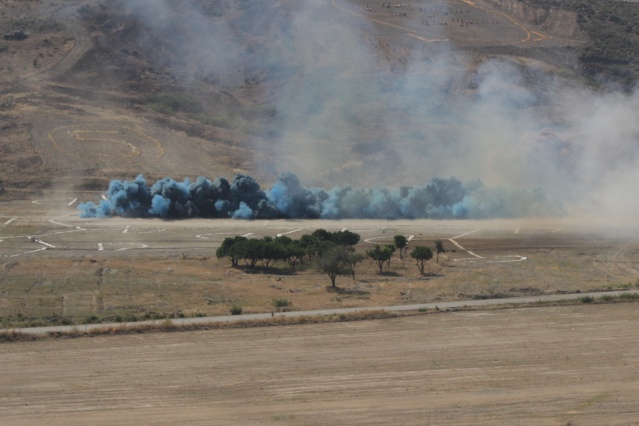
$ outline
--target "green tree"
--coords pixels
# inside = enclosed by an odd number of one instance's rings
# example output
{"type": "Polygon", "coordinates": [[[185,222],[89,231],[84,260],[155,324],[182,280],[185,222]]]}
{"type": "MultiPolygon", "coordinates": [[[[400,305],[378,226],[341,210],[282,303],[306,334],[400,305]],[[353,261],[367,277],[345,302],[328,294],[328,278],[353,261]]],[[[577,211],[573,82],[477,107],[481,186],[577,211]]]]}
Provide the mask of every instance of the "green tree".
{"type": "Polygon", "coordinates": [[[216,257],[219,259],[224,257],[228,257],[231,261],[233,266],[237,266],[239,261],[242,257],[237,245],[240,242],[246,241],[248,239],[239,235],[234,237],[228,237],[224,239],[220,247],[216,251],[216,257]],[[235,246],[235,249],[232,248],[235,246]]]}
{"type": "Polygon", "coordinates": [[[422,246],[417,246],[411,251],[410,256],[416,260],[418,268],[423,275],[424,273],[424,263],[429,260],[433,257],[432,249],[430,247],[422,246]]]}
{"type": "Polygon", "coordinates": [[[332,234],[333,242],[337,244],[351,246],[355,246],[360,240],[360,235],[347,230],[339,231],[332,234]]]}
{"type": "Polygon", "coordinates": [[[259,241],[259,249],[263,266],[269,269],[273,266],[273,264],[279,260],[286,260],[286,247],[275,239],[273,239],[270,237],[264,237],[263,241],[259,241]]]}
{"type": "Polygon", "coordinates": [[[286,236],[279,236],[275,238],[275,242],[279,245],[282,251],[282,259],[285,260],[291,269],[294,269],[296,264],[299,262],[303,265],[303,260],[306,253],[300,241],[298,240],[294,240],[286,236]]]}
{"type": "Polygon", "coordinates": [[[336,279],[338,275],[348,275],[352,274],[352,266],[350,258],[351,253],[348,247],[338,245],[334,245],[327,249],[319,256],[314,261],[317,270],[327,274],[331,280],[332,287],[336,287],[336,279]]]}
{"type": "Polygon", "coordinates": [[[443,242],[441,240],[437,240],[433,243],[435,243],[436,255],[436,263],[438,263],[438,260],[439,254],[445,252],[445,250],[443,246],[443,242]]]}
{"type": "Polygon", "coordinates": [[[241,241],[235,244],[234,245],[232,251],[237,250],[236,255],[244,260],[245,264],[252,269],[256,266],[257,262],[263,258],[263,249],[262,245],[263,241],[253,239],[251,240],[241,241]]]}
{"type": "Polygon", "coordinates": [[[349,246],[353,246],[357,244],[360,239],[360,235],[346,230],[334,232],[330,232],[323,229],[317,229],[310,235],[322,241],[327,241],[336,244],[349,246]]]}
{"type": "Polygon", "coordinates": [[[387,245],[383,248],[377,244],[374,249],[366,251],[366,255],[374,261],[377,265],[379,269],[380,274],[383,273],[383,267],[384,263],[390,262],[394,250],[394,246],[387,245]]]}
{"type": "Polygon", "coordinates": [[[313,261],[320,252],[322,247],[326,241],[322,240],[315,236],[310,234],[305,234],[300,238],[299,243],[309,260],[309,261],[313,261]]]}
{"type": "Polygon", "coordinates": [[[408,248],[408,241],[406,237],[402,235],[395,235],[394,238],[394,243],[395,247],[399,250],[399,256],[403,266],[404,266],[404,263],[406,252],[408,248]]]}
{"type": "Polygon", "coordinates": [[[355,268],[358,263],[362,262],[365,258],[366,257],[359,253],[355,253],[354,248],[350,253],[347,260],[350,266],[352,278],[354,281],[355,277],[355,268]]]}

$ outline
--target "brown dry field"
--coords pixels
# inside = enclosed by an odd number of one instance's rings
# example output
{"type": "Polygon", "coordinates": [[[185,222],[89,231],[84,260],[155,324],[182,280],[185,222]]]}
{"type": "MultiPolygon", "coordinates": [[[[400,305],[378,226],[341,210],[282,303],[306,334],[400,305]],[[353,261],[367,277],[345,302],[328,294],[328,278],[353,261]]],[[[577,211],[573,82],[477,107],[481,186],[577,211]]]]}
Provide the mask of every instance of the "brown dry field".
{"type": "Polygon", "coordinates": [[[54,324],[63,316],[80,322],[92,314],[107,322],[133,315],[140,319],[168,315],[227,315],[232,305],[242,305],[245,314],[274,311],[273,298],[286,298],[295,310],[376,306],[532,295],[633,287],[637,285],[639,254],[637,230],[631,227],[605,228],[603,223],[573,219],[556,219],[541,221],[440,221],[428,220],[256,221],[195,219],[180,221],[136,219],[81,219],[70,202],[87,194],[58,193],[58,197],[3,204],[9,213],[0,217],[0,306],[5,327],[17,324],[19,313],[23,324],[41,325],[54,324]],[[362,240],[355,248],[362,253],[376,244],[392,243],[394,235],[401,234],[411,238],[409,248],[418,245],[432,246],[435,239],[443,240],[446,253],[428,262],[424,277],[410,258],[403,265],[397,255],[382,275],[378,273],[377,266],[366,260],[358,265],[355,278],[338,277],[338,292],[329,288],[330,280],[307,264],[292,271],[283,262],[270,269],[231,268],[229,259],[217,259],[214,252],[226,236],[247,235],[251,238],[284,234],[295,239],[320,227],[332,231],[348,229],[361,235],[362,240]]]}
{"type": "Polygon", "coordinates": [[[639,315],[636,302],[611,305],[587,305],[431,314],[393,319],[332,324],[99,337],[5,344],[0,346],[0,361],[6,366],[0,386],[0,415],[4,424],[20,425],[41,424],[229,424],[319,425],[330,424],[417,424],[592,425],[638,425],[639,349],[636,327],[639,315]]]}

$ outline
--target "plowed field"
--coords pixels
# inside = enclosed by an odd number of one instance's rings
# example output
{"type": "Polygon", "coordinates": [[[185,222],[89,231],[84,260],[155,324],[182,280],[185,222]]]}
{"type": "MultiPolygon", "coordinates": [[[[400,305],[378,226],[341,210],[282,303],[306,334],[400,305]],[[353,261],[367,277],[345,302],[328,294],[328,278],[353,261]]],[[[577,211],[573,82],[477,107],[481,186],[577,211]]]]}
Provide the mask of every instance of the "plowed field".
{"type": "Polygon", "coordinates": [[[639,392],[639,343],[636,330],[639,313],[636,303],[615,305],[587,305],[437,314],[386,320],[317,325],[102,337],[7,344],[0,346],[0,360],[5,367],[0,385],[0,416],[5,424],[19,425],[44,424],[277,424],[281,425],[350,424],[429,424],[622,425],[635,424],[639,418],[636,396],[639,392]]]}

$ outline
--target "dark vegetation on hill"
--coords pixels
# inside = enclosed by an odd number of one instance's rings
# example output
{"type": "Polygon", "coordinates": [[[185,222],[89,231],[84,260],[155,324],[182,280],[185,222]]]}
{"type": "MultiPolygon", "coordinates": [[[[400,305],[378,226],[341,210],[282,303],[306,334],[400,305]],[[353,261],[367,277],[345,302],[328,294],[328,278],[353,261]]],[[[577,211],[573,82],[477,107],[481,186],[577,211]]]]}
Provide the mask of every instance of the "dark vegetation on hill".
{"type": "Polygon", "coordinates": [[[584,71],[587,76],[598,82],[615,82],[628,89],[634,87],[639,80],[639,2],[600,0],[523,0],[524,4],[546,9],[554,8],[577,12],[578,18],[578,24],[580,28],[588,37],[588,43],[579,53],[579,58],[584,71]]]}

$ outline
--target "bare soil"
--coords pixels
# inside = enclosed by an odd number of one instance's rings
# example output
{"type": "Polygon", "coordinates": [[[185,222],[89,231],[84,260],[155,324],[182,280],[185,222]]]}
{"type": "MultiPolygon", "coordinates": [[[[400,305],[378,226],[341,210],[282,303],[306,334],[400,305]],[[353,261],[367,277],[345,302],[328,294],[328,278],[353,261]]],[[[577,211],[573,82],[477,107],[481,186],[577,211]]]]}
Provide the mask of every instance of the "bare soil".
{"type": "Polygon", "coordinates": [[[7,344],[0,346],[0,360],[11,369],[5,369],[0,387],[0,414],[5,422],[16,425],[41,423],[54,424],[262,424],[292,425],[305,424],[434,424],[633,425],[638,417],[635,395],[639,392],[639,349],[634,326],[639,317],[636,304],[532,308],[479,312],[436,314],[395,319],[334,324],[135,335],[7,344]]]}

